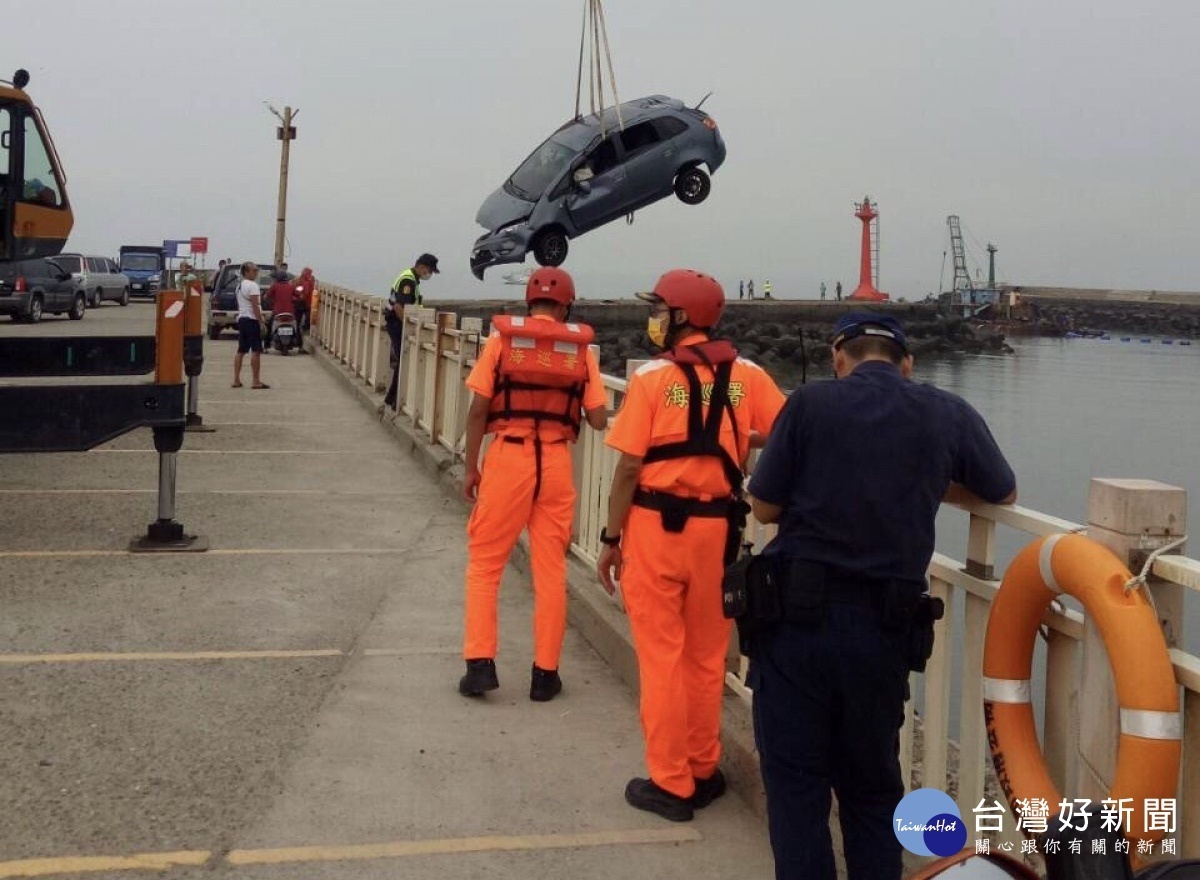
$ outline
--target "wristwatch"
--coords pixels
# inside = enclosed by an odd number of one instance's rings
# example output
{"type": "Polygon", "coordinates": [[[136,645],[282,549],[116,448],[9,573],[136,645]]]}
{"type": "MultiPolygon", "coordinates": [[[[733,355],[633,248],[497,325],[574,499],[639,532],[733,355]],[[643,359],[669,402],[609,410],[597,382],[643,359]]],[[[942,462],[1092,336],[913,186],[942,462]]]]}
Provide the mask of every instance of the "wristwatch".
{"type": "Polygon", "coordinates": [[[619,532],[617,535],[613,536],[608,535],[606,527],[603,527],[599,539],[602,543],[608,546],[615,547],[619,546],[621,539],[621,535],[619,532]]]}

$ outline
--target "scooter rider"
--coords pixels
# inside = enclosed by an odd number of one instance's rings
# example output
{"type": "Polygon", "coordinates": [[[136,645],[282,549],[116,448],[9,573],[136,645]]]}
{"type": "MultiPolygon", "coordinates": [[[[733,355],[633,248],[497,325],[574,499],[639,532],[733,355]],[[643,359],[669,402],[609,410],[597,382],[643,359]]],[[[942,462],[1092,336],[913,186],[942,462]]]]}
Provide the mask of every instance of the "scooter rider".
{"type": "Polygon", "coordinates": [[[289,279],[287,273],[281,271],[275,273],[275,280],[265,295],[264,304],[272,313],[267,330],[266,349],[274,343],[274,335],[280,316],[289,315],[291,325],[295,328],[295,343],[300,353],[305,353],[300,322],[295,319],[294,285],[289,279]]]}

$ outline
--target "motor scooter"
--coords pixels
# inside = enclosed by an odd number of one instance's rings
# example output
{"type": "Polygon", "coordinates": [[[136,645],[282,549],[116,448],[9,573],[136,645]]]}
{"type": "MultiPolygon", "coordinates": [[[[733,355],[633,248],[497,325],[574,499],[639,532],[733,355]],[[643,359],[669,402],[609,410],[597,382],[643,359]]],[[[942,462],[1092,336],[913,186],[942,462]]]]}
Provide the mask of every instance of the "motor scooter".
{"type": "Polygon", "coordinates": [[[271,346],[282,355],[286,355],[300,346],[301,342],[300,332],[294,315],[289,313],[277,313],[273,317],[271,346]]]}

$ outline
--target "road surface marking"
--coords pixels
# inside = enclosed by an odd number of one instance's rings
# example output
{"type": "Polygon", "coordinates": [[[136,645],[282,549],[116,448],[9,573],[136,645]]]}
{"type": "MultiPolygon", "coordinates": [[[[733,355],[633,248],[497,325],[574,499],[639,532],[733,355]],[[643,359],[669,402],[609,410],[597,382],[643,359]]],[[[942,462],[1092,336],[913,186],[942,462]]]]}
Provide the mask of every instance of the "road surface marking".
{"type": "Polygon", "coordinates": [[[333,649],[314,650],[205,651],[193,652],[61,653],[57,654],[0,654],[0,665],[62,664],[112,662],[151,662],[217,660],[278,659],[324,658],[345,656],[341,650],[333,649]]]}
{"type": "MultiPolygon", "coordinates": [[[[411,552],[407,549],[386,548],[237,548],[235,549],[211,549],[203,552],[205,556],[298,555],[396,555],[411,552]]],[[[136,554],[124,549],[94,549],[90,550],[46,550],[0,551],[0,558],[63,558],[77,557],[84,558],[130,556],[154,557],[156,554],[136,554]]],[[[162,554],[157,554],[157,559],[166,557],[162,554]]]]}
{"type": "Polygon", "coordinates": [[[530,835],[432,839],[343,846],[317,846],[275,849],[235,850],[228,853],[226,860],[233,866],[389,859],[428,855],[585,848],[604,846],[648,844],[669,844],[700,841],[703,835],[691,828],[669,829],[639,829],[530,835]]]}
{"type": "Polygon", "coordinates": [[[369,648],[362,651],[363,656],[370,657],[413,657],[459,655],[462,648],[401,648],[397,649],[385,648],[369,648]]]}
{"type": "MultiPolygon", "coordinates": [[[[216,861],[232,867],[242,866],[396,859],[417,856],[591,848],[608,846],[667,845],[701,841],[704,837],[693,828],[665,828],[507,836],[495,836],[398,841],[375,844],[234,850],[216,861]]],[[[209,862],[213,854],[203,851],[182,851],[165,853],[145,853],[126,856],[63,857],[0,862],[0,878],[46,877],[55,875],[127,871],[167,870],[175,866],[201,866],[209,862]]]]}
{"type": "Polygon", "coordinates": [[[210,859],[211,853],[204,851],[180,851],[164,853],[149,853],[126,856],[64,857],[0,862],[0,878],[42,877],[63,874],[90,873],[133,870],[148,870],[161,871],[176,866],[202,866],[210,859]]]}
{"type": "MultiPolygon", "coordinates": [[[[358,452],[349,450],[233,450],[203,449],[181,449],[178,454],[189,455],[347,455],[358,452]]],[[[145,449],[135,449],[117,448],[115,449],[92,449],[86,454],[159,454],[154,448],[145,449]]]]}

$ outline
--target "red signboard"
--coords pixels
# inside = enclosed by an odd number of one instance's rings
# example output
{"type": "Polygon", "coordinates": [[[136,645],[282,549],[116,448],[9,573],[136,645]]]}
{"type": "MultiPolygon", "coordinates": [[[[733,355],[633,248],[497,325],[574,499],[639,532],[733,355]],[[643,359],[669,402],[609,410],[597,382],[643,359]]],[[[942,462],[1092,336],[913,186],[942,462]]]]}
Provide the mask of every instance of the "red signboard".
{"type": "Polygon", "coordinates": [[[208,245],[208,237],[192,237],[190,240],[190,249],[193,254],[202,254],[207,253],[208,245]]]}

